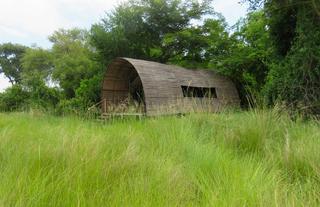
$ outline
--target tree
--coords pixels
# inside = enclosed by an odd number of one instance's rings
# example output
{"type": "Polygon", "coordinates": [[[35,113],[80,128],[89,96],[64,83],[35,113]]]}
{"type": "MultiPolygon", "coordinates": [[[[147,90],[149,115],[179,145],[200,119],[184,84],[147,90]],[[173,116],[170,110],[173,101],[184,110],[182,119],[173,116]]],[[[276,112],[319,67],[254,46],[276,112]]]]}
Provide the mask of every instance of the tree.
{"type": "Polygon", "coordinates": [[[63,90],[65,94],[66,98],[71,98],[75,97],[75,93],[77,89],[80,85],[80,82],[84,79],[90,78],[97,74],[100,74],[102,70],[102,66],[96,59],[94,51],[89,44],[88,39],[88,32],[84,30],[78,29],[74,29],[68,30],[60,29],[48,38],[53,43],[52,52],[52,62],[54,68],[52,74],[53,79],[57,81],[63,90]]]}
{"type": "Polygon", "coordinates": [[[48,86],[43,78],[42,74],[37,71],[32,71],[27,74],[25,74],[22,80],[21,86],[22,86],[24,91],[26,91],[29,95],[27,102],[29,107],[42,108],[47,110],[54,109],[57,105],[61,99],[61,91],[56,87],[50,87],[48,86]]]}
{"type": "Polygon", "coordinates": [[[99,102],[100,100],[101,87],[103,79],[103,76],[101,75],[95,75],[95,76],[89,79],[85,79],[81,81],[80,86],[76,91],[76,100],[77,98],[79,104],[87,109],[89,107],[99,102]]]}
{"type": "Polygon", "coordinates": [[[267,19],[270,37],[275,50],[275,57],[269,64],[270,72],[268,75],[268,82],[264,88],[265,94],[269,103],[274,103],[279,101],[284,103],[292,109],[302,111],[308,114],[312,113],[319,114],[320,112],[320,57],[319,53],[320,49],[320,2],[313,0],[306,1],[302,0],[283,1],[277,0],[248,0],[254,6],[258,4],[264,5],[264,13],[267,19]]]}
{"type": "Polygon", "coordinates": [[[203,25],[198,25],[190,27],[174,33],[170,33],[166,34],[162,44],[165,49],[165,54],[168,58],[169,62],[189,68],[214,68],[216,65],[211,63],[220,56],[225,56],[230,46],[230,41],[229,34],[227,30],[227,24],[222,16],[218,15],[214,18],[211,18],[204,21],[203,25]]]}
{"type": "Polygon", "coordinates": [[[25,91],[21,85],[17,84],[14,85],[8,88],[2,93],[0,93],[0,111],[11,111],[22,110],[26,108],[27,108],[29,96],[29,93],[25,91]]]}
{"type": "Polygon", "coordinates": [[[27,48],[27,47],[17,44],[7,43],[3,43],[5,44],[0,45],[0,73],[3,73],[9,80],[12,85],[21,81],[22,66],[21,65],[21,59],[27,48]]]}
{"type": "MultiPolygon", "coordinates": [[[[268,65],[268,61],[272,58],[273,50],[267,26],[267,22],[263,12],[261,11],[247,13],[247,17],[242,19],[235,25],[233,34],[228,37],[227,34],[216,32],[220,30],[215,29],[212,35],[210,44],[212,49],[210,49],[210,67],[215,68],[223,74],[233,79],[240,93],[242,104],[248,105],[248,96],[258,98],[261,94],[261,92],[266,82],[266,78],[269,70],[268,65]]],[[[224,27],[220,26],[222,32],[224,27]]]]}
{"type": "Polygon", "coordinates": [[[48,50],[46,50],[36,47],[38,48],[31,48],[27,49],[21,60],[21,64],[23,69],[23,75],[26,75],[38,73],[42,79],[49,81],[51,80],[49,80],[54,68],[53,61],[52,53],[48,50]]]}
{"type": "Polygon", "coordinates": [[[131,0],[116,8],[114,12],[108,14],[99,24],[93,25],[91,32],[91,37],[92,43],[100,53],[102,61],[106,64],[111,60],[119,56],[124,56],[149,60],[153,60],[161,62],[167,62],[170,57],[166,53],[166,48],[163,44],[166,35],[181,31],[190,27],[192,21],[199,20],[206,14],[211,14],[210,1],[208,0],[199,3],[196,1],[172,0],[131,0]]]}

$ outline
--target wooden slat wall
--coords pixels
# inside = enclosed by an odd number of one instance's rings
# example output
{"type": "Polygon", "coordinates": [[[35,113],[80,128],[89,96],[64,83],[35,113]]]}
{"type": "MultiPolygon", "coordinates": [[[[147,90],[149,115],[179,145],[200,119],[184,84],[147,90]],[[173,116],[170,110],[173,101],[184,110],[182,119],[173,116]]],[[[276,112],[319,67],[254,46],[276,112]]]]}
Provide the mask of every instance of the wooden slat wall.
{"type": "Polygon", "coordinates": [[[227,106],[239,106],[240,102],[238,93],[234,84],[227,78],[218,74],[213,71],[205,70],[189,70],[179,67],[141,60],[126,58],[118,58],[108,67],[103,85],[102,97],[111,102],[115,102],[115,97],[126,98],[129,93],[129,80],[133,80],[139,75],[144,91],[147,115],[150,115],[166,113],[184,113],[193,110],[195,111],[200,110],[216,112],[227,106]],[[182,92],[181,85],[197,87],[212,87],[216,88],[217,95],[217,99],[184,98],[182,92]],[[125,96],[124,92],[128,93],[125,96]]]}
{"type": "Polygon", "coordinates": [[[108,107],[103,107],[102,110],[103,113],[107,113],[110,108],[111,107],[115,105],[120,104],[126,100],[129,96],[129,81],[134,72],[131,65],[117,62],[112,63],[112,67],[108,67],[108,69],[104,78],[102,90],[102,99],[107,101],[106,102],[106,106],[108,107]]]}

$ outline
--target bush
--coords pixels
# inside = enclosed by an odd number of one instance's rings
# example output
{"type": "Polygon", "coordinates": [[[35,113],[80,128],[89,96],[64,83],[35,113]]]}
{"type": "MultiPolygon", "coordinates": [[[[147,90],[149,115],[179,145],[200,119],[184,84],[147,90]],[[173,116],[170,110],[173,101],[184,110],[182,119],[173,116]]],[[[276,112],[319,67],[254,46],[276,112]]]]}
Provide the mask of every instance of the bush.
{"type": "Polygon", "coordinates": [[[82,102],[82,100],[75,98],[71,99],[65,99],[61,100],[55,109],[56,114],[65,116],[68,115],[75,115],[84,118],[96,118],[100,113],[99,109],[93,110],[88,110],[89,106],[88,108],[87,105],[82,102]]]}
{"type": "Polygon", "coordinates": [[[102,82],[103,75],[97,75],[90,79],[85,79],[81,81],[80,86],[76,91],[76,100],[77,98],[79,104],[83,107],[88,108],[93,105],[99,102],[100,101],[100,97],[102,82]]]}
{"type": "Polygon", "coordinates": [[[270,68],[271,70],[268,76],[268,81],[264,89],[265,94],[270,104],[278,101],[284,102],[291,110],[302,112],[304,114],[320,114],[320,70],[320,29],[314,26],[309,22],[304,19],[299,22],[299,25],[296,40],[285,59],[279,62],[271,64],[270,68]],[[307,34],[302,31],[308,31],[307,34]]]}
{"type": "Polygon", "coordinates": [[[26,110],[30,108],[34,108],[41,109],[46,111],[51,110],[55,108],[59,102],[61,98],[61,92],[56,88],[51,88],[45,85],[45,82],[36,76],[25,80],[24,80],[22,84],[16,84],[9,88],[4,92],[0,96],[0,111],[13,111],[26,110]]]}
{"type": "Polygon", "coordinates": [[[17,111],[22,110],[28,108],[28,100],[30,97],[30,93],[29,93],[24,90],[23,89],[21,85],[13,85],[13,86],[5,90],[5,92],[1,93],[0,96],[0,111],[17,111]]]}

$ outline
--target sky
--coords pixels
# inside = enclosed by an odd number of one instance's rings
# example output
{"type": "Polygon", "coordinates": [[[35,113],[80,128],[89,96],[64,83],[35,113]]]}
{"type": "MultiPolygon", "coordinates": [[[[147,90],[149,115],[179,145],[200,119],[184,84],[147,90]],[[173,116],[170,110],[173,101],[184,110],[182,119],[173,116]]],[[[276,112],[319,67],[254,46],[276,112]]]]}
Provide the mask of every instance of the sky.
{"type": "MultiPolygon", "coordinates": [[[[22,44],[28,46],[35,45],[46,48],[50,48],[51,44],[48,40],[48,36],[58,29],[61,28],[69,29],[75,27],[89,29],[92,24],[97,22],[105,16],[106,12],[110,11],[121,2],[125,0],[0,0],[0,44],[2,43],[9,42],[22,44]]],[[[230,26],[231,25],[235,24],[240,17],[244,17],[246,13],[247,7],[238,3],[241,0],[214,0],[213,5],[215,11],[221,13],[226,19],[230,26]]],[[[2,91],[10,85],[1,73],[0,76],[0,92],[2,91]]]]}

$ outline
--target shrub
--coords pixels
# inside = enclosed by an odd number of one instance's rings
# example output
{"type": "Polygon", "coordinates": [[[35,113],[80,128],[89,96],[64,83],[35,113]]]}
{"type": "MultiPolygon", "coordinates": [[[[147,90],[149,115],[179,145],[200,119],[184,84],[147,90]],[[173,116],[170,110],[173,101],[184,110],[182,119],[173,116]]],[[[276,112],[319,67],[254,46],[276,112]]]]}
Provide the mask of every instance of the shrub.
{"type": "Polygon", "coordinates": [[[12,85],[14,86],[10,87],[0,94],[0,111],[9,111],[24,110],[22,109],[28,108],[28,100],[30,97],[30,93],[26,92],[21,85],[12,85]]]}

